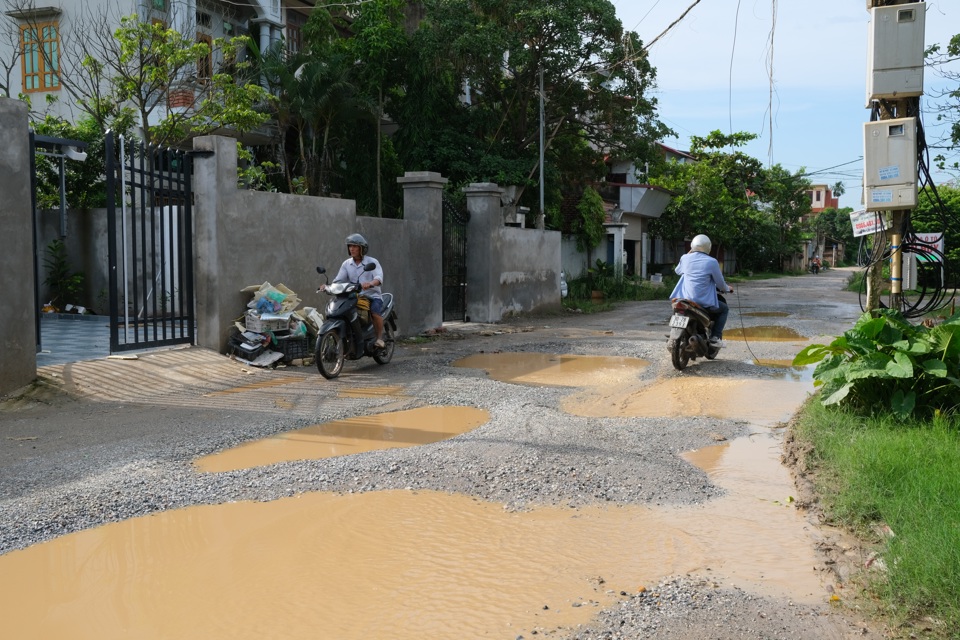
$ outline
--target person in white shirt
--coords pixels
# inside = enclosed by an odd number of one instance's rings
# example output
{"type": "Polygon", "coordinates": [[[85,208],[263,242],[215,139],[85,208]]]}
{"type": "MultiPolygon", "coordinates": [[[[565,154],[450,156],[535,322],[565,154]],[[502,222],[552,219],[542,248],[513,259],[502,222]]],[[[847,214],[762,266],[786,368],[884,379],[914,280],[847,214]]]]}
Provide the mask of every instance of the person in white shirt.
{"type": "Polygon", "coordinates": [[[383,307],[382,295],[383,271],[379,262],[370,256],[366,255],[369,248],[367,241],[357,232],[346,237],[349,258],[343,262],[333,282],[359,282],[362,287],[361,295],[369,299],[371,319],[376,333],[376,348],[384,348],[385,344],[382,338],[383,332],[383,319],[381,314],[383,307]],[[368,264],[374,264],[376,269],[369,271],[364,270],[368,264]]]}
{"type": "Polygon", "coordinates": [[[675,272],[681,276],[670,298],[685,298],[693,301],[708,311],[714,320],[711,330],[710,342],[716,344],[722,340],[723,331],[729,312],[729,307],[724,301],[718,298],[717,292],[733,292],[733,288],[725,283],[718,261],[709,255],[712,244],[708,236],[701,234],[693,238],[690,251],[682,256],[675,272]]]}

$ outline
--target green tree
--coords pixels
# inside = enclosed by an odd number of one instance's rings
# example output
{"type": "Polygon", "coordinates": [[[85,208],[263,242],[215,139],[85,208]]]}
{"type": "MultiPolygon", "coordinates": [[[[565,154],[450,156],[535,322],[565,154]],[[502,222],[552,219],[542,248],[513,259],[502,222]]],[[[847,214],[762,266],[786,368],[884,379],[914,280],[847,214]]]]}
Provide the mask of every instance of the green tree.
{"type": "MultiPolygon", "coordinates": [[[[786,258],[796,253],[802,244],[804,228],[800,220],[810,212],[810,200],[806,193],[811,183],[799,172],[793,175],[779,165],[774,165],[760,172],[760,180],[756,185],[757,198],[760,202],[762,208],[776,227],[777,235],[774,249],[780,263],[779,270],[783,271],[783,263],[786,258]]],[[[748,238],[741,238],[742,243],[748,238]]]]}
{"type": "Polygon", "coordinates": [[[960,143],[960,75],[955,64],[960,58],[960,33],[953,36],[945,46],[938,44],[933,45],[926,51],[927,67],[935,74],[947,81],[948,88],[928,95],[936,113],[936,121],[945,126],[946,133],[938,139],[928,136],[927,145],[935,152],[934,161],[942,170],[952,170],[955,176],[960,170],[960,163],[955,159],[957,148],[960,143]]]}
{"type": "Polygon", "coordinates": [[[651,232],[669,241],[680,241],[700,233],[708,234],[715,248],[726,246],[735,249],[742,268],[753,270],[783,269],[783,258],[799,249],[802,238],[801,217],[809,212],[809,200],[803,192],[810,184],[799,173],[791,174],[778,165],[764,169],[760,161],[738,150],[757,136],[744,132],[729,134],[713,131],[707,137],[691,137],[691,154],[697,158],[697,162],[668,164],[650,181],[671,191],[675,195],[663,215],[651,223],[651,232]]]}
{"type": "Polygon", "coordinates": [[[825,209],[815,216],[813,223],[813,230],[821,239],[825,255],[833,244],[843,244],[846,250],[846,255],[850,257],[858,244],[858,240],[854,237],[849,215],[854,210],[850,207],[845,207],[840,209],[830,208],[825,209]]]}
{"type": "MultiPolygon", "coordinates": [[[[119,26],[109,38],[101,31],[92,32],[81,23],[77,29],[78,47],[83,53],[80,72],[64,75],[64,83],[77,98],[77,103],[102,129],[125,128],[133,121],[140,125],[145,143],[163,146],[181,146],[191,137],[204,134],[226,127],[245,133],[263,124],[268,116],[257,108],[270,97],[257,83],[247,82],[247,66],[240,54],[248,45],[250,39],[244,36],[214,40],[212,46],[196,40],[194,34],[182,34],[157,22],[146,22],[133,15],[121,17],[119,26]],[[168,103],[168,99],[180,100],[178,108],[167,108],[157,124],[151,124],[159,107],[168,103]]],[[[91,26],[108,24],[101,15],[91,26]]]]}
{"type": "Polygon", "coordinates": [[[396,97],[394,114],[400,127],[397,137],[397,151],[406,168],[440,171],[456,185],[472,181],[489,181],[521,187],[518,201],[536,210],[538,199],[533,189],[522,189],[536,183],[539,153],[539,84],[543,73],[546,164],[553,180],[568,185],[605,175],[604,157],[610,154],[641,163],[654,157],[652,143],[669,131],[656,117],[656,100],[651,97],[655,76],[636,34],[624,31],[612,4],[606,0],[426,0],[426,19],[412,39],[406,90],[396,97]]]}
{"type": "MultiPolygon", "coordinates": [[[[376,186],[375,212],[382,217],[384,208],[384,189],[383,158],[385,152],[391,161],[391,170],[396,167],[395,155],[392,145],[385,146],[382,123],[386,115],[385,107],[386,95],[396,87],[395,82],[400,76],[401,64],[408,42],[404,29],[405,16],[403,11],[407,4],[405,0],[374,0],[357,6],[358,15],[350,26],[351,36],[343,42],[358,62],[358,83],[361,90],[371,97],[376,105],[376,118],[371,120],[374,142],[374,166],[372,180],[376,186]]],[[[392,191],[397,190],[394,173],[387,188],[392,191]]],[[[354,161],[346,167],[363,166],[368,163],[354,161]]],[[[345,149],[348,153],[354,146],[348,145],[345,149]]],[[[356,176],[361,181],[363,176],[356,176]]]]}
{"type": "Polygon", "coordinates": [[[920,232],[944,234],[945,263],[948,287],[955,288],[960,284],[960,188],[952,186],[937,187],[936,198],[929,189],[921,192],[917,208],[911,212],[911,225],[914,230],[920,232]]]}
{"type": "MultiPolygon", "coordinates": [[[[103,174],[104,161],[104,135],[95,121],[88,117],[81,117],[75,126],[63,119],[48,115],[43,120],[31,123],[36,134],[87,142],[87,158],[82,163],[68,160],[64,163],[67,205],[77,209],[92,209],[106,206],[105,178],[103,174]]],[[[60,205],[59,159],[38,154],[36,159],[37,181],[37,209],[56,209],[60,205]]]]}
{"type": "Polygon", "coordinates": [[[587,254],[588,264],[592,263],[592,250],[599,245],[605,236],[605,230],[603,226],[605,219],[605,211],[602,198],[593,188],[588,186],[584,189],[583,194],[577,206],[579,216],[574,220],[573,229],[576,239],[576,244],[579,251],[587,254]]]}
{"type": "Polygon", "coordinates": [[[703,232],[710,237],[715,248],[733,243],[751,228],[756,219],[753,195],[759,191],[763,172],[761,162],[736,149],[757,136],[742,132],[730,135],[715,131],[704,138],[695,136],[691,138],[691,152],[698,160],[692,163],[673,163],[666,166],[662,174],[651,179],[652,183],[667,189],[675,195],[661,217],[651,223],[651,230],[655,235],[670,241],[680,241],[703,232]]]}

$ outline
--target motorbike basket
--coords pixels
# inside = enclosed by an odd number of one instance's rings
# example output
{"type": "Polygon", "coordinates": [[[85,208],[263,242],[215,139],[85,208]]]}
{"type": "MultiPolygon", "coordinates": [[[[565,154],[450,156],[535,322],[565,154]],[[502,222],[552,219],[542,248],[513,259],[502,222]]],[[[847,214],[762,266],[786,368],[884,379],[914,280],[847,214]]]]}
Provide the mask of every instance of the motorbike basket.
{"type": "Polygon", "coordinates": [[[358,296],[357,304],[357,308],[358,314],[364,322],[369,322],[370,306],[370,299],[364,296],[358,296]]]}

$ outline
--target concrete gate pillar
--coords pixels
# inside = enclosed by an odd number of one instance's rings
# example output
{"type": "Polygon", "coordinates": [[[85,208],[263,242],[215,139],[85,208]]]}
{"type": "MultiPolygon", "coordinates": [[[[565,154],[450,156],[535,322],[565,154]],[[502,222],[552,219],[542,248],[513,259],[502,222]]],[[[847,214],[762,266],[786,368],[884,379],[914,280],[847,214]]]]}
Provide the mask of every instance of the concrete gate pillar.
{"type": "Polygon", "coordinates": [[[32,208],[30,151],[27,105],[19,100],[0,98],[0,131],[4,132],[5,143],[0,148],[0,193],[4,194],[0,208],[0,235],[4,240],[4,249],[0,254],[0,285],[4,298],[4,311],[0,316],[0,330],[3,364],[0,368],[0,397],[31,383],[36,378],[37,368],[36,352],[37,346],[36,326],[38,312],[35,302],[35,289],[34,222],[32,208]]]}
{"type": "Polygon", "coordinates": [[[613,261],[614,273],[617,280],[622,280],[624,272],[624,241],[625,231],[627,223],[604,223],[604,226],[613,237],[613,261]]]}
{"type": "Polygon", "coordinates": [[[443,326],[443,301],[442,297],[443,277],[442,250],[443,244],[443,189],[448,181],[436,172],[406,172],[404,176],[396,179],[403,189],[404,228],[407,264],[403,268],[402,274],[395,268],[396,274],[385,274],[386,278],[402,278],[411,284],[405,289],[416,293],[416,300],[404,305],[409,317],[399,319],[406,333],[414,335],[425,330],[443,326]]]}
{"type": "Polygon", "coordinates": [[[500,230],[503,225],[501,210],[501,195],[503,191],[496,183],[473,183],[464,189],[470,218],[467,229],[467,266],[466,315],[473,322],[499,322],[502,318],[502,305],[499,298],[500,286],[500,230]]]}

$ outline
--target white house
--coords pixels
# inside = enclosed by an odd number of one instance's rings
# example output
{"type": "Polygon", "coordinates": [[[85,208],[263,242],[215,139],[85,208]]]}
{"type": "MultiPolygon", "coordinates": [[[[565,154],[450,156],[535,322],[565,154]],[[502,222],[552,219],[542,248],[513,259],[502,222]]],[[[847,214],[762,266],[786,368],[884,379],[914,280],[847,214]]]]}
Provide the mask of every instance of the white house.
{"type": "MultiPolygon", "coordinates": [[[[649,265],[673,262],[676,257],[672,247],[666,247],[660,239],[651,237],[649,231],[649,221],[660,217],[672,198],[668,190],[647,183],[646,168],[642,171],[631,162],[612,160],[606,182],[607,188],[605,195],[615,198],[617,205],[608,215],[608,237],[605,261],[615,265],[619,262],[625,270],[647,279],[649,265]]],[[[657,143],[658,148],[668,162],[689,163],[697,160],[688,153],[657,143]]]]}
{"type": "MultiPolygon", "coordinates": [[[[251,35],[262,51],[283,38],[289,50],[300,48],[301,31],[314,4],[313,0],[118,0],[0,0],[3,11],[0,44],[0,73],[4,73],[2,88],[8,97],[28,96],[34,113],[58,115],[74,123],[81,114],[70,87],[83,83],[85,74],[80,66],[85,48],[111,36],[123,17],[136,14],[144,21],[159,22],[183,34],[195,34],[198,41],[212,42],[216,38],[245,34],[251,35]]],[[[176,108],[176,91],[191,90],[189,82],[200,83],[219,60],[198,60],[196,73],[169,91],[168,104],[159,106],[153,115],[161,119],[169,108],[176,108]]]]}

